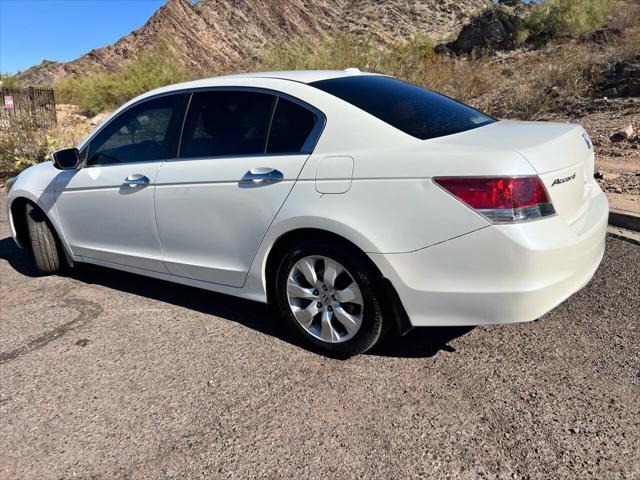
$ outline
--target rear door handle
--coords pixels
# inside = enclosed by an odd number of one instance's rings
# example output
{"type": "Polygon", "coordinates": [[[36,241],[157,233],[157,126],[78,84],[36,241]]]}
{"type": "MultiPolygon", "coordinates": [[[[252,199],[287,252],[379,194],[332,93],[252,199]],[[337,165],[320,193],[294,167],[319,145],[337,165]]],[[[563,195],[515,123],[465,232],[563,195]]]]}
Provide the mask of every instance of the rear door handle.
{"type": "Polygon", "coordinates": [[[245,173],[240,181],[240,186],[245,187],[254,187],[278,183],[284,179],[283,173],[276,169],[269,167],[255,167],[245,173]]]}
{"type": "Polygon", "coordinates": [[[142,186],[148,185],[150,182],[149,178],[141,174],[131,174],[124,180],[123,184],[131,187],[142,186]]]}

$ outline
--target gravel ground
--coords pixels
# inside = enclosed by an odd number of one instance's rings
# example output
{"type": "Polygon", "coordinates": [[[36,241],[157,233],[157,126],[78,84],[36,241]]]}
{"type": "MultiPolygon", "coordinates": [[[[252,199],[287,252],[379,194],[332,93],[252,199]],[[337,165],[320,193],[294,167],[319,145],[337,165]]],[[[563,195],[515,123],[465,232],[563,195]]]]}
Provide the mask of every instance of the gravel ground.
{"type": "Polygon", "coordinates": [[[86,478],[409,478],[640,478],[640,334],[640,247],[611,238],[603,264],[590,285],[541,320],[527,324],[467,329],[421,329],[377,351],[345,361],[330,359],[300,348],[262,305],[133,275],[91,267],[81,267],[69,277],[36,277],[28,257],[13,244],[4,215],[0,224],[0,479],[86,478]]]}

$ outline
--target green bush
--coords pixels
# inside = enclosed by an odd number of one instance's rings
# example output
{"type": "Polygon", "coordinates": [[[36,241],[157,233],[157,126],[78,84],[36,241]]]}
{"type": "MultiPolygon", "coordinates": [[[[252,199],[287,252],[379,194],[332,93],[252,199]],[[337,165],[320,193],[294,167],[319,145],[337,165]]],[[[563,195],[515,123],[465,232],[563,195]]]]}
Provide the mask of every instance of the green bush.
{"type": "Polygon", "coordinates": [[[7,88],[16,88],[20,87],[18,79],[14,76],[9,74],[4,73],[0,73],[0,86],[7,88]]]}
{"type": "Polygon", "coordinates": [[[524,19],[517,35],[516,41],[521,44],[528,38],[532,36],[542,36],[561,37],[565,36],[576,37],[589,33],[603,26],[612,10],[612,0],[545,0],[533,6],[529,15],[524,19]]]}
{"type": "Polygon", "coordinates": [[[110,73],[94,73],[81,78],[69,78],[53,85],[58,103],[71,103],[79,106],[82,112],[88,115],[94,115],[103,111],[112,109],[140,94],[153,89],[170,84],[185,81],[190,79],[188,72],[178,64],[176,52],[172,49],[165,45],[159,48],[142,53],[137,59],[130,62],[120,72],[110,73]]]}

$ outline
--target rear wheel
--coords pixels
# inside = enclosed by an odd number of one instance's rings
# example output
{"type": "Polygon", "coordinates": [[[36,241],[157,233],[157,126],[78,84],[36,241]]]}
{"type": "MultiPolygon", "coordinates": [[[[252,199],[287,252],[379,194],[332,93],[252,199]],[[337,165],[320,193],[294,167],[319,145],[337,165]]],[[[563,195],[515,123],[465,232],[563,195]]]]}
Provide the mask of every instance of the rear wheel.
{"type": "Polygon", "coordinates": [[[342,245],[311,242],[303,242],[294,246],[282,259],[276,275],[276,301],[281,314],[292,328],[305,340],[328,351],[346,355],[355,355],[366,351],[376,344],[384,332],[381,305],[375,293],[374,285],[379,276],[359,254],[342,245]]]}
{"type": "Polygon", "coordinates": [[[59,272],[62,268],[62,260],[61,249],[52,228],[49,224],[45,214],[37,206],[27,203],[25,209],[26,220],[30,241],[31,249],[38,271],[43,274],[51,274],[59,272]]]}

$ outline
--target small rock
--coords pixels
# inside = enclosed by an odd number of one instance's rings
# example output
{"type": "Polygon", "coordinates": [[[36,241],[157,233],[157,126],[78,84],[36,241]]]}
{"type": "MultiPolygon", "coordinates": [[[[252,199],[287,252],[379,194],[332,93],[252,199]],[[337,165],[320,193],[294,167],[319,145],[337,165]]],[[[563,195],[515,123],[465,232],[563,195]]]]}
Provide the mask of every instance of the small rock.
{"type": "Polygon", "coordinates": [[[613,184],[612,186],[611,184],[611,189],[616,193],[623,193],[623,190],[621,186],[617,184],[613,184]]]}
{"type": "Polygon", "coordinates": [[[634,130],[631,124],[630,124],[625,127],[619,130],[610,136],[610,140],[616,142],[620,142],[626,140],[628,140],[632,138],[634,134],[634,130]]]}
{"type": "Polygon", "coordinates": [[[90,119],[90,124],[94,126],[95,126],[101,123],[107,118],[108,114],[104,113],[99,113],[90,119]]]}
{"type": "Polygon", "coordinates": [[[88,345],[89,341],[89,339],[80,339],[75,342],[75,345],[82,347],[86,347],[88,345]]]}
{"type": "Polygon", "coordinates": [[[569,429],[569,430],[572,434],[576,434],[580,433],[581,429],[577,426],[575,426],[569,429]]]}
{"type": "Polygon", "coordinates": [[[601,178],[606,181],[611,181],[615,180],[620,177],[620,175],[615,173],[603,172],[601,178]]]}

